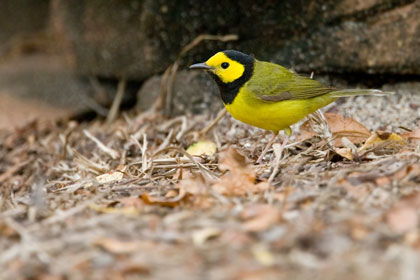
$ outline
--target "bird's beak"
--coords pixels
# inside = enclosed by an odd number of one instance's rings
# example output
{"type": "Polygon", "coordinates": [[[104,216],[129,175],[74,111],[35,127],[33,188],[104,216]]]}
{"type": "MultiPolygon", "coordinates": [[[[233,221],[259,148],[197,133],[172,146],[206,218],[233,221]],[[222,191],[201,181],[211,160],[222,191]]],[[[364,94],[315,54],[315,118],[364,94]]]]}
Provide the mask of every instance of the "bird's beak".
{"type": "Polygon", "coordinates": [[[196,63],[198,64],[194,64],[189,67],[189,69],[195,69],[210,70],[214,68],[210,66],[205,63],[196,63]]]}

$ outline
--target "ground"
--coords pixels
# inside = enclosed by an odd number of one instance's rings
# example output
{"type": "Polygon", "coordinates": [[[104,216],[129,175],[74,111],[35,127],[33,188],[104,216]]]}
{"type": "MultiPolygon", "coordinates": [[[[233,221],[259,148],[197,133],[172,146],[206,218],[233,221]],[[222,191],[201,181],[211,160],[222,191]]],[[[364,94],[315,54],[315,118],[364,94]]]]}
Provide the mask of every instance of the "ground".
{"type": "Polygon", "coordinates": [[[259,166],[254,162],[271,135],[263,135],[263,131],[240,123],[227,116],[205,135],[199,132],[212,121],[210,115],[182,116],[168,119],[155,112],[125,114],[110,125],[100,119],[87,123],[64,121],[59,123],[33,122],[17,130],[0,134],[0,279],[366,279],[416,279],[420,272],[420,235],[418,214],[420,207],[420,164],[418,118],[419,95],[406,84],[396,95],[383,97],[358,97],[330,106],[326,115],[330,128],[322,119],[312,125],[320,135],[313,133],[309,124],[295,126],[293,136],[283,154],[278,143],[259,166]]]}

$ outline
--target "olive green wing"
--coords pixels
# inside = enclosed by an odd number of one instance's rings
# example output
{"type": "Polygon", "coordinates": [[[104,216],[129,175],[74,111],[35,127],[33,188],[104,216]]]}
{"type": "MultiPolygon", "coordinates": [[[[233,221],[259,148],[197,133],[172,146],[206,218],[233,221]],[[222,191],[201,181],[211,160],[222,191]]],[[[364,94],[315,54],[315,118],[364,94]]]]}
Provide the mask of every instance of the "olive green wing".
{"type": "Polygon", "coordinates": [[[317,81],[297,74],[279,65],[266,62],[256,61],[255,65],[254,74],[247,84],[247,89],[257,96],[261,100],[269,102],[275,102],[289,100],[310,99],[334,91],[334,89],[326,86],[317,81]]]}

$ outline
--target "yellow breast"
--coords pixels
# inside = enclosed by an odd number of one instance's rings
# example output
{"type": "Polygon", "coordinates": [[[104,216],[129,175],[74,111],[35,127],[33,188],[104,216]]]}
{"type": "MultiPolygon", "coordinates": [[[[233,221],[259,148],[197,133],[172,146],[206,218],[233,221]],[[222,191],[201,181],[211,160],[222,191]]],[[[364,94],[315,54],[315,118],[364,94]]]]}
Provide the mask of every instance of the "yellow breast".
{"type": "Polygon", "coordinates": [[[276,102],[267,102],[263,101],[247,90],[246,84],[239,90],[239,93],[231,104],[225,104],[226,108],[234,118],[243,122],[260,128],[277,132],[289,127],[302,119],[309,114],[326,105],[334,101],[334,98],[325,95],[309,99],[293,100],[288,100],[276,102]]]}

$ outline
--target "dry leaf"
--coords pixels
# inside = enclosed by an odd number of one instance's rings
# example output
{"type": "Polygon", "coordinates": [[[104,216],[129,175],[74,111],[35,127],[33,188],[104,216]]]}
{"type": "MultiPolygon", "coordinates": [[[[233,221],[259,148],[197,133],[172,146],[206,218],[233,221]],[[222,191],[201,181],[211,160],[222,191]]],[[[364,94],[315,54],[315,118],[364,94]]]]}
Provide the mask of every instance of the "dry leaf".
{"type": "Polygon", "coordinates": [[[166,207],[174,207],[178,206],[181,202],[186,200],[191,194],[187,192],[183,189],[180,189],[179,193],[177,196],[169,198],[163,197],[154,197],[149,195],[149,193],[144,193],[140,196],[146,204],[157,205],[163,206],[166,207]]]}
{"type": "Polygon", "coordinates": [[[353,161],[354,157],[352,150],[353,149],[347,148],[335,148],[334,151],[339,155],[344,158],[349,159],[347,160],[353,161]]]}
{"type": "Polygon", "coordinates": [[[366,184],[358,178],[358,174],[349,174],[347,177],[338,181],[338,185],[341,187],[346,190],[348,196],[358,200],[361,199],[366,198],[369,194],[370,193],[368,185],[366,184]]]}
{"type": "Polygon", "coordinates": [[[16,237],[18,236],[18,232],[5,223],[1,221],[0,222],[0,236],[5,238],[9,238],[16,237]]]}
{"type": "Polygon", "coordinates": [[[233,148],[228,148],[228,149],[220,153],[219,160],[219,169],[223,171],[228,170],[230,171],[220,178],[218,182],[211,187],[220,194],[231,196],[242,196],[248,193],[257,193],[262,192],[268,189],[270,185],[265,181],[255,184],[256,176],[256,172],[246,161],[246,157],[233,148]]]}
{"type": "Polygon", "coordinates": [[[419,123],[419,127],[412,131],[404,133],[404,134],[401,135],[408,140],[420,140],[420,121],[419,123]]]}
{"type": "Polygon", "coordinates": [[[124,174],[120,171],[113,171],[115,172],[107,173],[96,176],[96,181],[97,179],[98,183],[105,184],[103,183],[108,183],[120,180],[122,179],[124,174]]]}
{"type": "Polygon", "coordinates": [[[405,144],[405,140],[399,135],[398,134],[380,131],[376,131],[375,133],[370,136],[359,150],[360,153],[360,151],[364,151],[370,149],[374,149],[381,146],[384,148],[392,150],[398,150],[402,148],[405,144]]]}
{"type": "Polygon", "coordinates": [[[270,228],[281,220],[280,210],[270,205],[252,205],[249,207],[247,207],[242,211],[241,216],[242,218],[247,220],[241,227],[246,231],[255,232],[259,232],[264,231],[270,228]]]}
{"type": "MultiPolygon", "coordinates": [[[[341,115],[332,113],[325,113],[324,115],[328,123],[330,129],[333,135],[336,139],[334,143],[335,146],[342,146],[341,137],[347,137],[352,143],[357,144],[365,141],[371,134],[369,130],[363,125],[355,120],[351,118],[345,118],[341,115]]],[[[299,136],[299,140],[304,140],[310,138],[316,134],[312,129],[309,121],[305,121],[301,128],[301,135],[299,136]]]]}
{"type": "Polygon", "coordinates": [[[150,270],[147,266],[137,263],[126,263],[126,261],[121,269],[121,275],[122,273],[123,277],[127,277],[131,276],[138,277],[138,274],[150,274],[150,270]]]}
{"type": "Polygon", "coordinates": [[[420,140],[420,128],[418,128],[404,135],[404,137],[405,137],[409,140],[420,140]]]}
{"type": "Polygon", "coordinates": [[[109,214],[118,214],[133,215],[137,215],[140,213],[139,209],[137,209],[134,207],[127,207],[119,208],[109,207],[105,207],[99,206],[95,204],[93,204],[89,205],[90,208],[98,212],[109,214]]]}
{"type": "Polygon", "coordinates": [[[394,231],[401,234],[409,231],[418,228],[419,224],[419,217],[418,212],[420,208],[420,193],[415,194],[401,200],[388,212],[386,216],[386,220],[390,228],[394,231]]]}
{"type": "Polygon", "coordinates": [[[174,187],[181,189],[191,195],[190,196],[189,202],[191,206],[196,207],[203,209],[208,208],[212,206],[214,201],[214,196],[210,195],[209,189],[213,181],[206,177],[202,173],[194,174],[190,173],[192,172],[186,172],[186,176],[180,181],[174,187]]]}
{"type": "Polygon", "coordinates": [[[417,214],[417,210],[411,207],[398,207],[387,214],[387,222],[389,226],[390,226],[392,230],[398,233],[404,233],[412,229],[413,229],[417,228],[418,224],[418,220],[419,218],[417,214]]]}
{"type": "Polygon", "coordinates": [[[396,180],[401,180],[406,177],[409,176],[413,177],[416,176],[420,176],[420,164],[416,163],[417,164],[411,164],[399,170],[393,175],[393,179],[396,180]]]}
{"type": "Polygon", "coordinates": [[[96,239],[93,243],[93,244],[101,247],[107,251],[111,253],[118,254],[123,254],[132,253],[143,250],[152,248],[153,244],[149,242],[129,241],[123,241],[115,239],[104,237],[103,237],[96,239]]]}
{"type": "Polygon", "coordinates": [[[178,191],[174,190],[176,189],[172,189],[168,191],[165,195],[166,198],[173,198],[177,196],[178,195],[178,191]]]}
{"type": "Polygon", "coordinates": [[[192,236],[193,242],[196,246],[203,246],[207,240],[220,236],[221,232],[221,230],[216,228],[205,228],[203,229],[197,230],[193,232],[192,236]]]}
{"type": "Polygon", "coordinates": [[[252,252],[255,258],[261,265],[266,266],[270,266],[274,264],[275,263],[275,259],[274,255],[264,246],[258,245],[252,248],[252,252]]]}
{"type": "Polygon", "coordinates": [[[138,210],[141,211],[144,209],[145,204],[142,199],[136,196],[132,196],[134,197],[129,197],[123,198],[118,201],[120,203],[125,207],[130,207],[138,210]]]}
{"type": "Polygon", "coordinates": [[[190,145],[186,151],[188,153],[191,155],[195,156],[199,156],[204,155],[211,156],[216,153],[217,149],[217,145],[214,142],[210,141],[200,141],[191,145],[190,145]]]}
{"type": "Polygon", "coordinates": [[[199,195],[206,194],[208,193],[207,189],[208,183],[208,179],[201,174],[202,173],[197,174],[193,174],[189,171],[185,173],[183,179],[178,182],[175,186],[174,188],[177,189],[183,189],[188,193],[195,195],[199,195]]]}

